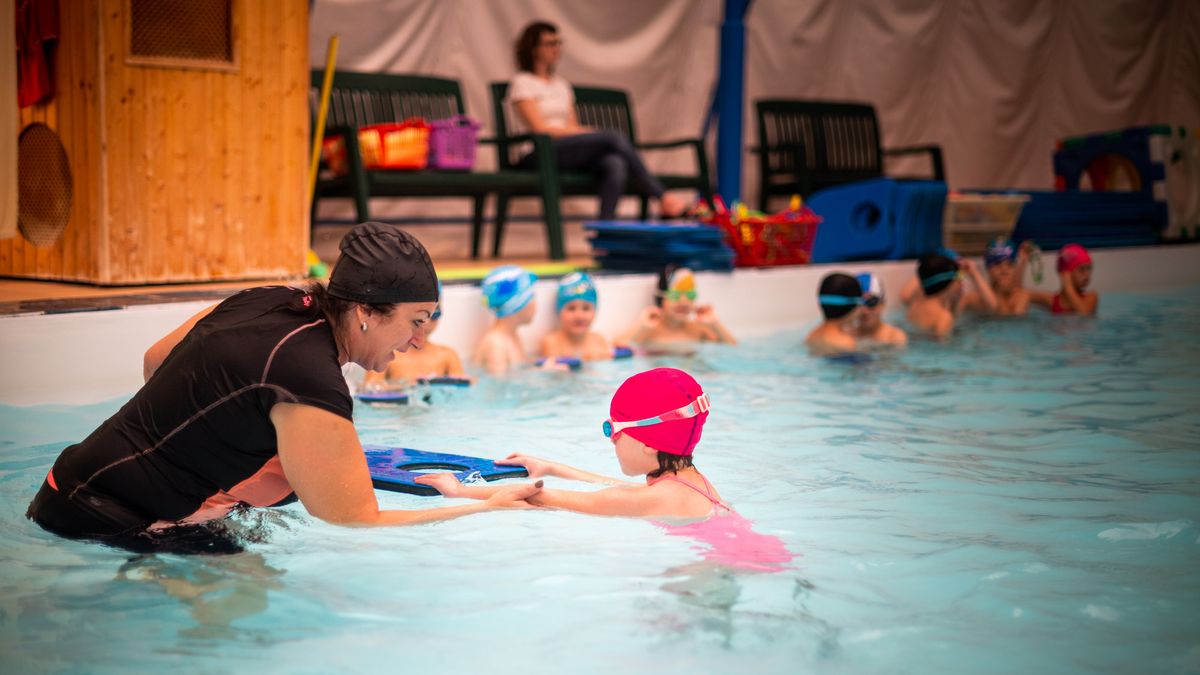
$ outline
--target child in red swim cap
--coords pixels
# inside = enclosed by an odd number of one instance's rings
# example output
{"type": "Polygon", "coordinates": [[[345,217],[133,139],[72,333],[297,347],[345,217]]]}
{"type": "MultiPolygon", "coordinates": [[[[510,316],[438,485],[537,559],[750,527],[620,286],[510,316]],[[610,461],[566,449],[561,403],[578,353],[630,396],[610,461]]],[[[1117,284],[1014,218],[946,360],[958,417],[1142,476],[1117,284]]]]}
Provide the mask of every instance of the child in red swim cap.
{"type": "MultiPolygon", "coordinates": [[[[603,432],[612,443],[623,473],[628,476],[647,476],[643,484],[602,476],[554,462],[516,453],[496,463],[526,467],[531,478],[550,476],[613,485],[610,489],[586,492],[563,490],[543,490],[531,504],[599,515],[648,516],[698,518],[731,511],[711,484],[694,466],[692,456],[709,413],[708,397],[694,378],[679,369],[659,368],[633,375],[619,387],[611,402],[609,418],[604,421],[603,432]]],[[[447,497],[486,498],[499,488],[463,486],[450,473],[424,475],[416,480],[434,487],[447,497]]]]}
{"type": "Polygon", "coordinates": [[[1096,292],[1086,290],[1090,283],[1093,269],[1092,259],[1087,249],[1080,245],[1071,243],[1060,248],[1057,264],[1057,269],[1060,280],[1060,292],[1053,295],[1046,293],[1031,293],[1031,301],[1049,310],[1055,314],[1074,314],[1092,316],[1097,312],[1099,296],[1096,292]]]}

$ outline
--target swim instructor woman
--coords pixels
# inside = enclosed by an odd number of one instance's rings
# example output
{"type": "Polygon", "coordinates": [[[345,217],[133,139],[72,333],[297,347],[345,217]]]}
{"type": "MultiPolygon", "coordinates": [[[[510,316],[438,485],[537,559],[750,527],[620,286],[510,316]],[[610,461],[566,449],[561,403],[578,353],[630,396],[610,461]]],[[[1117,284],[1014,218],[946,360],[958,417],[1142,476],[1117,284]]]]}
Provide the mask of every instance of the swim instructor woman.
{"type": "Polygon", "coordinates": [[[415,238],[390,226],[366,222],[346,235],[327,289],[317,282],[305,290],[278,286],[247,289],[198,314],[151,347],[145,356],[145,384],[119,411],[84,440],[62,451],[26,514],[47,530],[65,537],[97,539],[130,549],[223,552],[241,550],[220,522],[236,505],[271,506],[296,496],[311,514],[328,522],[356,526],[403,525],[430,522],[493,509],[526,505],[522,500],[538,491],[535,486],[514,486],[482,504],[420,510],[380,510],[352,418],[352,400],[340,367],[353,362],[369,370],[385,370],[395,351],[424,345],[424,328],[438,301],[437,279],[427,252],[415,238]]]}

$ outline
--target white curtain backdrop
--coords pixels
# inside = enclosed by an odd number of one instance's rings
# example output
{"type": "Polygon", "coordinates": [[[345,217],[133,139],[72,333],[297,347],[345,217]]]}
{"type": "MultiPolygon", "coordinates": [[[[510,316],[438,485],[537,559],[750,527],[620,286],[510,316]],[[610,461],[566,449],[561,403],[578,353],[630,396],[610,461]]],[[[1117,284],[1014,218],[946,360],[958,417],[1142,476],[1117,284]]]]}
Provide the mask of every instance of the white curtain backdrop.
{"type": "MultiPolygon", "coordinates": [[[[1156,122],[1200,128],[1200,2],[1189,0],[753,0],[747,20],[745,146],[754,145],[753,100],[766,97],[867,101],[877,107],[885,146],[941,143],[951,188],[1052,188],[1051,157],[1057,138],[1156,122]]],[[[428,74],[461,80],[468,113],[492,129],[487,83],[512,77],[513,41],[526,23],[540,19],[558,24],[566,46],[559,73],[576,84],[622,87],[630,92],[640,139],[657,140],[699,135],[716,81],[722,0],[316,0],[311,22],[310,53],[314,68],[323,67],[328,36],[340,34],[338,69],[428,74]]],[[[409,200],[378,209],[379,216],[469,213],[465,200],[440,204],[409,200]]],[[[650,168],[664,171],[692,165],[686,153],[646,156],[650,168]]],[[[752,154],[743,158],[743,198],[753,200],[758,189],[752,154]]],[[[567,200],[567,212],[594,212],[594,200],[567,200]]],[[[321,208],[324,216],[350,217],[351,208],[321,208]]],[[[897,163],[896,172],[917,173],[922,166],[897,163]]],[[[494,166],[495,157],[484,155],[480,166],[494,166]]]]}

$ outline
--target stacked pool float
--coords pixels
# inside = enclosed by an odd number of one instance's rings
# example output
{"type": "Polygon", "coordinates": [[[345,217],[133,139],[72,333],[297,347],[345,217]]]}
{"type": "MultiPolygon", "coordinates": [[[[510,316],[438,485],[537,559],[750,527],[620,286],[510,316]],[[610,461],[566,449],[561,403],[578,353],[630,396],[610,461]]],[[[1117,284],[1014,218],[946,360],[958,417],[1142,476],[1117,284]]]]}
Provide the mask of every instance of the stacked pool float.
{"type": "Polygon", "coordinates": [[[635,221],[591,221],[584,224],[585,231],[590,232],[590,242],[595,260],[602,269],[647,272],[655,272],[670,264],[695,270],[731,270],[734,265],[735,253],[725,244],[723,231],[700,223],[658,224],[635,221]]]}

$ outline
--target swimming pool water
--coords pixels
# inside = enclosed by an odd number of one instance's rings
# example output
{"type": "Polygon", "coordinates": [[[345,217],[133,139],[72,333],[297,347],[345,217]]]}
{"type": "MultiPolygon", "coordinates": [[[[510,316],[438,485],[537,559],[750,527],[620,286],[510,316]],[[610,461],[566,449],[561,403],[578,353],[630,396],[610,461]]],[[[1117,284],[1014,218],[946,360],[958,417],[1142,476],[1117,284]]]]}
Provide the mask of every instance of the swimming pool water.
{"type": "MultiPolygon", "coordinates": [[[[239,515],[238,523],[252,542],[245,553],[228,557],[134,556],[102,546],[56,539],[22,517],[26,506],[61,447],[85,435],[123,401],[87,406],[0,407],[0,671],[90,672],[263,670],[300,673],[431,671],[551,672],[1114,673],[1200,671],[1200,387],[1200,287],[1150,294],[1108,294],[1099,320],[1048,318],[966,322],[947,346],[917,340],[907,352],[862,365],[833,364],[803,355],[799,331],[681,357],[596,364],[577,374],[529,372],[507,381],[436,394],[431,405],[360,409],[356,423],[365,442],[494,457],[521,450],[603,473],[616,474],[616,461],[600,430],[612,391],[633,370],[668,364],[690,370],[709,392],[713,407],[695,461],[758,532],[779,537],[799,557],[782,573],[750,574],[704,563],[692,544],[646,521],[512,510],[408,529],[363,530],[332,527],[307,516],[299,505],[239,515]]],[[[440,499],[379,492],[385,507],[438,506],[440,499]]]]}

